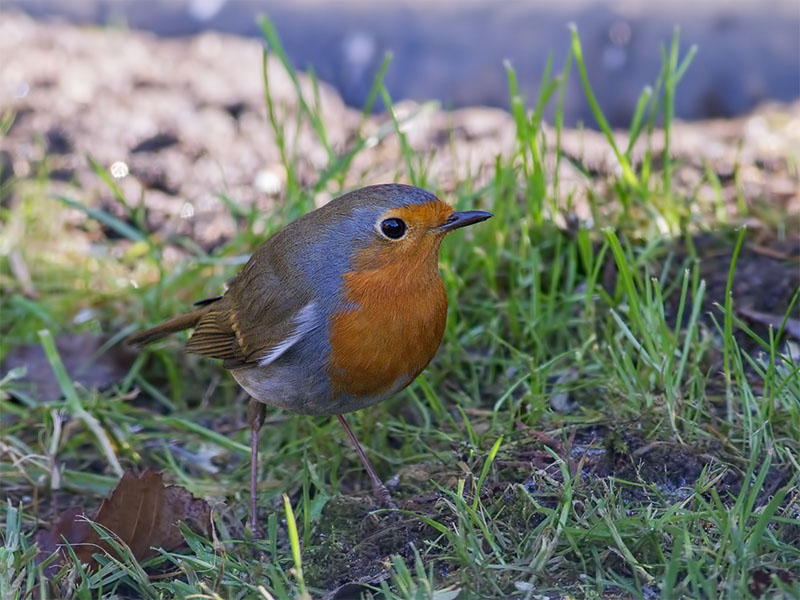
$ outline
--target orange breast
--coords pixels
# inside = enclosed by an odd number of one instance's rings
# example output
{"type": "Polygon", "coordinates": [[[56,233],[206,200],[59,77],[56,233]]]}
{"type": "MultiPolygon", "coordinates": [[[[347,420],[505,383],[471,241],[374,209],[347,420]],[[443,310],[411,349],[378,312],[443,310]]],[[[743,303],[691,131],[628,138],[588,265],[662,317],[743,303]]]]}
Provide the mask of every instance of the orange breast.
{"type": "Polygon", "coordinates": [[[367,397],[396,392],[410,383],[430,362],[439,346],[445,329],[447,306],[447,297],[437,268],[438,240],[431,246],[424,244],[414,252],[417,256],[405,256],[403,261],[390,261],[379,268],[349,272],[344,276],[346,293],[354,308],[332,315],[330,326],[331,360],[329,370],[330,381],[336,391],[360,397],[367,397]]]}

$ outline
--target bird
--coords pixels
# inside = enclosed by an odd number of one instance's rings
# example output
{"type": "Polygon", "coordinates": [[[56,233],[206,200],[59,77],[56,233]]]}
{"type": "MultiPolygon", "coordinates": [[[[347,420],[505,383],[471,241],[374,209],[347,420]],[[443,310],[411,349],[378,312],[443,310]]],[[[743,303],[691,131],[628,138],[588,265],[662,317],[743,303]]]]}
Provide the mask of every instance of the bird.
{"type": "Polygon", "coordinates": [[[193,328],[184,351],[220,360],[250,397],[246,416],[251,431],[250,530],[256,531],[258,437],[269,405],[297,414],[337,416],[373,484],[377,501],[389,508],[397,507],[343,415],[374,405],[407,387],[433,359],[444,334],[448,299],[438,267],[439,246],[448,232],[492,218],[493,214],[480,210],[458,211],[425,189],[401,184],[380,184],[351,191],[289,223],[259,246],[239,273],[228,281],[224,294],[195,302],[196,308],[131,336],[127,342],[140,347],[182,330],[193,328]]]}

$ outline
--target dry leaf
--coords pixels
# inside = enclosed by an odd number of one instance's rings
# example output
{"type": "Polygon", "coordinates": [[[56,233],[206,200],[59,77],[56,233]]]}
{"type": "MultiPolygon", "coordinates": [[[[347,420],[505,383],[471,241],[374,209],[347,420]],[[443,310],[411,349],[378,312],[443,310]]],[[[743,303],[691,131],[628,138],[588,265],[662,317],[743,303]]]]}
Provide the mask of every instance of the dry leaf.
{"type": "MultiPolygon", "coordinates": [[[[784,323],[784,316],[779,314],[772,314],[757,311],[742,307],[737,309],[737,312],[746,318],[758,323],[765,325],[772,326],[777,332],[784,323]]],[[[800,340],[800,319],[788,318],[785,321],[785,332],[789,335],[794,337],[800,340]]]]}
{"type": "MultiPolygon", "coordinates": [[[[88,522],[80,518],[82,512],[77,509],[68,509],[63,512],[54,526],[49,530],[40,530],[36,533],[35,542],[39,549],[39,553],[35,559],[38,565],[63,546],[63,539],[72,545],[80,543],[85,540],[91,527],[88,522]]],[[[46,578],[53,577],[62,564],[66,555],[62,553],[56,560],[46,567],[44,573],[46,578]]]]}
{"type": "MultiPolygon", "coordinates": [[[[117,344],[107,349],[103,349],[108,340],[107,336],[87,333],[59,334],[55,340],[56,347],[70,377],[73,381],[87,389],[96,389],[103,390],[125,378],[137,354],[123,344],[117,344]]],[[[62,391],[41,345],[36,343],[12,347],[0,365],[0,372],[6,372],[18,367],[26,367],[26,375],[15,382],[16,386],[34,398],[43,402],[56,400],[62,397],[62,391]]]]}
{"type": "MultiPolygon", "coordinates": [[[[182,486],[164,486],[161,473],[147,469],[140,477],[128,470],[123,476],[111,495],[103,501],[97,513],[92,519],[128,546],[136,560],[142,561],[156,554],[156,548],[172,551],[182,546],[184,541],[177,525],[181,520],[192,529],[207,535],[210,524],[210,509],[205,500],[196,498],[182,486]]],[[[86,521],[81,519],[79,511],[69,510],[64,512],[51,530],[37,532],[36,541],[41,551],[39,555],[41,562],[58,549],[62,549],[60,558],[48,567],[46,575],[50,576],[58,570],[67,556],[63,549],[63,538],[71,545],[80,561],[92,567],[97,566],[92,554],[103,552],[113,553],[112,549],[86,521]]]]}

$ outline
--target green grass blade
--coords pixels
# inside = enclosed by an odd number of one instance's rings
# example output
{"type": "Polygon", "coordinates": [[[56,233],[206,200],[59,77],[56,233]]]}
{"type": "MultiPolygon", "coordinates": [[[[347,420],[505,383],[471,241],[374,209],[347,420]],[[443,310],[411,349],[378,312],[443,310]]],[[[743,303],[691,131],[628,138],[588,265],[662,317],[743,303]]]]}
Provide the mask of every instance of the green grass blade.
{"type": "Polygon", "coordinates": [[[68,206],[80,210],[93,219],[112,229],[121,236],[136,242],[141,242],[146,241],[147,237],[143,233],[116,217],[104,211],[90,207],[76,200],[60,195],[54,195],[53,197],[68,206]]]}

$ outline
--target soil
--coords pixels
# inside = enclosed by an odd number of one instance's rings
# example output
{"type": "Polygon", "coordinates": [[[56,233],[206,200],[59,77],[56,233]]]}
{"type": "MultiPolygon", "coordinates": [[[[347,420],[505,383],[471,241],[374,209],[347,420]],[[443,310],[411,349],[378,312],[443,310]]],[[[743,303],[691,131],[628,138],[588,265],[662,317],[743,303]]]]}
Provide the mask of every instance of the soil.
{"type": "MultiPolygon", "coordinates": [[[[542,510],[532,510],[531,495],[542,507],[557,508],[563,478],[559,466],[545,447],[552,448],[568,465],[573,477],[573,510],[583,510],[584,503],[612,488],[620,489],[625,505],[676,502],[688,499],[700,477],[711,483],[705,497],[710,500],[712,487],[725,505],[733,505],[744,482],[744,470],[726,469],[721,477],[709,477],[706,471],[720,465],[721,447],[698,449],[667,441],[647,442],[633,424],[577,429],[564,440],[521,427],[516,438],[499,454],[481,491],[481,502],[497,511],[501,507],[507,536],[523,535],[536,527],[544,518],[542,510]],[[526,494],[518,494],[519,488],[525,488],[526,494]]],[[[333,591],[326,598],[344,598],[358,590],[358,583],[374,585],[389,575],[388,560],[395,554],[413,562],[413,547],[420,548],[440,537],[440,533],[417,517],[383,513],[370,497],[341,496],[328,502],[310,541],[311,550],[304,555],[304,568],[309,584],[333,591]]],[[[420,463],[396,475],[392,493],[401,508],[451,527],[456,516],[446,503],[451,501],[444,493],[432,490],[430,480],[437,481],[446,489],[452,489],[456,479],[466,477],[463,471],[447,471],[420,463]],[[425,492],[416,486],[424,480],[425,492]]],[[[790,469],[772,466],[754,504],[758,507],[766,504],[774,493],[794,477],[790,469]]],[[[465,499],[470,504],[473,481],[467,476],[465,499]]],[[[447,566],[438,574],[447,582],[447,566]]]]}
{"type": "MultiPolygon", "coordinates": [[[[236,225],[221,195],[238,205],[268,210],[285,194],[286,177],[265,111],[261,73],[262,45],[253,40],[209,32],[183,39],[160,39],[145,33],[41,23],[7,12],[0,23],[0,114],[15,113],[12,129],[0,141],[0,155],[19,179],[35,178],[46,166],[54,188],[125,217],[108,188],[93,172],[87,156],[111,172],[129,202],[145,202],[149,229],[166,237],[176,233],[188,235],[209,250],[233,235],[236,225]]],[[[800,102],[788,105],[766,104],[744,118],[674,124],[671,149],[680,166],[675,173],[676,191],[689,197],[716,195],[702,177],[708,168],[719,177],[721,200],[735,211],[737,204],[769,203],[777,217],[800,214],[800,181],[797,169],[800,156],[800,102]]],[[[409,101],[396,105],[398,118],[409,119],[404,128],[410,144],[430,165],[430,179],[445,196],[468,173],[478,187],[491,177],[496,156],[513,152],[515,141],[513,118],[504,110],[476,106],[449,111],[409,101]]],[[[616,172],[616,161],[603,135],[593,130],[566,130],[562,137],[562,149],[571,160],[561,161],[559,174],[563,198],[572,197],[578,219],[591,219],[583,201],[589,192],[602,195],[608,175],[616,172]]],[[[362,132],[375,141],[356,156],[347,186],[396,180],[403,161],[397,136],[386,132],[387,115],[369,116],[362,132]]],[[[333,88],[323,83],[318,91],[329,144],[340,152],[352,144],[362,115],[347,106],[333,88]]],[[[313,183],[326,162],[326,151],[308,126],[303,126],[294,141],[299,156],[298,175],[303,184],[313,183]]],[[[289,77],[276,60],[269,60],[267,71],[279,112],[290,123],[299,103],[289,77]]],[[[310,80],[301,73],[298,80],[307,98],[312,98],[310,80]]],[[[325,203],[337,189],[323,190],[315,201],[325,203]]],[[[550,146],[555,142],[554,132],[546,125],[545,134],[550,146]]],[[[657,152],[664,138],[656,132],[652,146],[657,152]]]]}
{"type": "MultiPolygon", "coordinates": [[[[574,24],[580,33],[584,57],[598,100],[613,126],[628,127],[640,92],[659,72],[662,48],[679,28],[681,56],[695,44],[699,48],[681,82],[675,105],[676,115],[688,119],[737,116],[751,110],[766,98],[790,100],[800,97],[800,13],[792,0],[676,0],[656,5],[646,0],[607,1],[599,0],[518,0],[507,2],[483,0],[403,0],[339,0],[333,3],[322,0],[148,0],[145,7],[137,0],[4,0],[2,7],[24,11],[43,20],[59,15],[73,22],[145,30],[164,36],[187,36],[207,29],[260,38],[259,15],[269,15],[293,64],[300,68],[312,67],[321,80],[332,83],[350,106],[362,107],[385,52],[394,54],[385,81],[393,99],[438,100],[446,107],[485,106],[506,107],[508,103],[507,77],[503,65],[507,60],[516,70],[521,91],[532,103],[537,97],[548,54],[552,54],[555,68],[562,66],[570,41],[568,24],[574,24]]],[[[592,111],[575,77],[564,92],[564,124],[593,123],[592,111]]]]}

